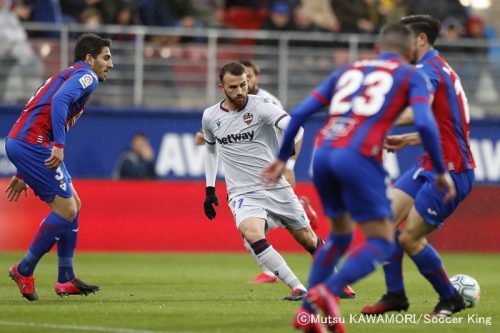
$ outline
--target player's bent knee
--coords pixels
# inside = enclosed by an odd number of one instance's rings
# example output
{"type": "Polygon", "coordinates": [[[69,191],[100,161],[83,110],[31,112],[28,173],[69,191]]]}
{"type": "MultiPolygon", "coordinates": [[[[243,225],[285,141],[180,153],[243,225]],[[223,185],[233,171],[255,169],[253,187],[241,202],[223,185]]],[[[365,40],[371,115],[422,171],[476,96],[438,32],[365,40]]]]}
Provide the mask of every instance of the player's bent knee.
{"type": "Polygon", "coordinates": [[[79,212],[81,209],[82,204],[80,199],[79,198],[75,196],[75,198],[74,196],[75,200],[77,212],[79,212]]]}
{"type": "Polygon", "coordinates": [[[57,211],[56,212],[67,220],[69,221],[73,221],[77,217],[78,211],[75,204],[75,206],[67,207],[61,210],[57,211]]]}
{"type": "Polygon", "coordinates": [[[51,209],[57,214],[69,221],[73,221],[76,217],[79,211],[77,205],[76,201],[71,198],[58,198],[52,202],[51,205],[51,209]]]}
{"type": "Polygon", "coordinates": [[[401,233],[398,239],[399,243],[406,253],[410,255],[413,255],[417,253],[423,248],[422,244],[422,240],[424,242],[426,241],[423,239],[419,239],[412,237],[413,236],[405,232],[401,233]]]}

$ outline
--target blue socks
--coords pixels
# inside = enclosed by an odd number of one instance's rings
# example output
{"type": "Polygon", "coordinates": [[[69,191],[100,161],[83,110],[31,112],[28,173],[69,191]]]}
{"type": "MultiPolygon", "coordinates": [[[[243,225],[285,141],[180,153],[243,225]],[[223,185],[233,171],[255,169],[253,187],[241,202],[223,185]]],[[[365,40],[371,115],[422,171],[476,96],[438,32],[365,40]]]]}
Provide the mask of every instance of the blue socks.
{"type": "MultiPolygon", "coordinates": [[[[352,234],[339,235],[331,232],[324,245],[316,251],[309,276],[308,289],[314,287],[315,285],[324,281],[333,273],[335,266],[340,258],[345,252],[351,243],[353,236],[352,234]]],[[[308,302],[304,301],[302,305],[308,312],[314,313],[315,311],[308,302]]]]}
{"type": "Polygon", "coordinates": [[[43,255],[48,252],[57,241],[62,238],[65,231],[70,222],[53,212],[44,219],[40,225],[36,235],[27,253],[19,265],[18,268],[19,273],[24,276],[32,276],[36,266],[43,255]]]}
{"type": "Polygon", "coordinates": [[[310,273],[308,283],[308,290],[329,277],[333,271],[335,266],[340,258],[346,251],[352,240],[353,234],[340,235],[332,233],[331,232],[325,243],[315,254],[310,273]]]}
{"type": "Polygon", "coordinates": [[[32,276],[35,268],[42,256],[50,250],[57,241],[58,265],[58,282],[63,283],[69,281],[75,277],[73,270],[73,258],[77,240],[78,230],[78,216],[71,222],[58,215],[54,211],[45,218],[40,226],[34,240],[25,256],[18,267],[18,272],[24,276],[32,276]]]}
{"type": "Polygon", "coordinates": [[[344,263],[340,269],[326,280],[325,283],[334,295],[338,296],[342,294],[344,286],[352,283],[364,277],[375,270],[377,262],[379,264],[386,260],[390,254],[392,249],[392,243],[382,238],[368,238],[365,243],[352,250],[344,263]]]}
{"type": "Polygon", "coordinates": [[[78,214],[73,222],[67,225],[63,237],[62,236],[57,244],[58,264],[58,282],[63,283],[68,281],[74,278],[75,276],[73,269],[73,259],[74,253],[76,246],[79,226],[78,221],[78,214]]]}
{"type": "Polygon", "coordinates": [[[402,263],[404,252],[404,250],[399,243],[398,238],[400,234],[400,230],[397,230],[395,234],[395,240],[393,244],[392,252],[388,259],[388,263],[383,266],[385,277],[386,287],[388,292],[395,292],[404,291],[404,286],[402,268],[402,263]]]}
{"type": "Polygon", "coordinates": [[[451,284],[437,252],[429,243],[420,252],[413,256],[410,256],[422,274],[433,286],[436,291],[440,296],[441,299],[450,299],[455,293],[455,289],[451,284]]]}

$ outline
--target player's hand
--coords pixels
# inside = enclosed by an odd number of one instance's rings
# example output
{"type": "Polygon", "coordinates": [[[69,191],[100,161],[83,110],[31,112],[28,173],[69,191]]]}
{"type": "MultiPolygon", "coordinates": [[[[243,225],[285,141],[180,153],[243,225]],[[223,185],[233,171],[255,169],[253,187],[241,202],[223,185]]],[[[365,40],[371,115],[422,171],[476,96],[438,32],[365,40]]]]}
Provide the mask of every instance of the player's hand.
{"type": "Polygon", "coordinates": [[[293,170],[289,169],[285,169],[284,174],[284,176],[286,180],[291,186],[293,188],[295,188],[296,182],[295,178],[295,174],[293,170]]]}
{"type": "Polygon", "coordinates": [[[45,166],[51,169],[56,169],[62,164],[64,156],[64,148],[60,148],[54,146],[52,150],[51,156],[46,160],[45,161],[45,166]]]}
{"type": "Polygon", "coordinates": [[[263,172],[261,176],[262,180],[265,185],[272,185],[276,184],[281,176],[285,170],[286,166],[285,162],[280,160],[276,160],[268,166],[263,172]]]}
{"type": "Polygon", "coordinates": [[[213,205],[218,206],[218,199],[216,195],[215,188],[216,187],[208,186],[206,188],[206,197],[204,203],[204,211],[206,216],[211,220],[215,218],[216,214],[215,207],[214,209],[213,205]]]}
{"type": "Polygon", "coordinates": [[[205,142],[204,133],[201,131],[197,131],[195,135],[195,144],[197,145],[201,145],[205,144],[205,142]]]}
{"type": "Polygon", "coordinates": [[[404,139],[404,135],[390,135],[386,137],[384,141],[384,149],[385,149],[389,152],[394,153],[406,146],[406,143],[404,139]]]}
{"type": "Polygon", "coordinates": [[[7,194],[7,199],[11,202],[17,202],[22,192],[24,192],[24,196],[27,197],[27,186],[25,182],[21,179],[16,177],[17,176],[13,176],[10,181],[8,186],[5,191],[7,194]]]}
{"type": "Polygon", "coordinates": [[[436,175],[435,180],[437,189],[441,192],[445,192],[445,195],[443,199],[444,202],[447,203],[451,202],[456,196],[456,189],[453,181],[451,177],[448,172],[444,172],[446,173],[436,175]]]}

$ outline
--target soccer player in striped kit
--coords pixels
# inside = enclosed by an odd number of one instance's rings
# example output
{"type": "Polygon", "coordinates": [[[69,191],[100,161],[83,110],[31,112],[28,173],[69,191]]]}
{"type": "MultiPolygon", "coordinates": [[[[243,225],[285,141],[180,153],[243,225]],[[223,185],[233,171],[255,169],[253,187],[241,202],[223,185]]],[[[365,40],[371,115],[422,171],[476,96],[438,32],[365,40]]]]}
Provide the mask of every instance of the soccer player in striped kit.
{"type": "MultiPolygon", "coordinates": [[[[440,133],[440,143],[446,167],[454,181],[457,192],[456,198],[447,205],[441,201],[442,194],[435,188],[433,180],[437,169],[426,153],[416,164],[399,178],[391,192],[396,223],[398,224],[407,219],[400,231],[396,231],[395,237],[397,241],[389,262],[384,267],[387,291],[380,301],[375,304],[364,307],[361,312],[367,314],[380,314],[390,311],[408,310],[409,304],[405,293],[402,272],[402,259],[404,251],[413,260],[422,274],[432,285],[439,295],[439,301],[430,314],[445,317],[464,309],[465,305],[461,296],[452,286],[437,251],[425,239],[426,235],[439,228],[471,191],[474,180],[474,171],[475,165],[469,146],[469,120],[468,103],[458,75],[433,47],[435,41],[440,31],[440,23],[429,15],[414,15],[402,18],[401,22],[411,28],[415,33],[417,45],[417,69],[430,78],[432,99],[432,108],[440,133]]],[[[406,146],[421,144],[421,139],[416,132],[388,137],[386,141],[387,149],[394,152],[406,146]]],[[[405,125],[412,122],[411,114],[401,118],[400,123],[405,125]]]]}
{"type": "Polygon", "coordinates": [[[382,153],[384,138],[387,132],[407,106],[411,106],[415,119],[415,124],[436,169],[436,186],[446,191],[445,200],[450,201],[455,195],[454,185],[444,165],[439,144],[438,130],[429,106],[429,91],[427,79],[412,66],[408,65],[415,55],[414,37],[410,29],[401,24],[394,24],[384,27],[378,40],[379,56],[372,60],[358,60],[334,72],[321,84],[291,113],[292,119],[285,133],[284,140],[278,155],[278,159],[266,168],[263,177],[267,183],[274,183],[282,173],[291,149],[292,138],[307,118],[325,106],[329,106],[329,114],[326,124],[320,131],[320,137],[313,164],[313,180],[321,199],[325,213],[331,222],[331,232],[325,244],[316,254],[309,277],[308,292],[293,321],[294,327],[307,332],[324,332],[321,324],[311,320],[304,321],[304,316],[313,316],[319,308],[329,318],[327,325],[332,332],[345,332],[345,327],[339,311],[338,298],[342,293],[342,286],[353,283],[371,273],[377,265],[385,261],[391,253],[394,230],[390,201],[387,195],[387,184],[388,176],[382,165],[382,153]],[[349,252],[343,265],[333,274],[332,269],[351,244],[354,220],[367,239],[349,252]]]}
{"type": "Polygon", "coordinates": [[[51,212],[42,222],[28,251],[21,262],[10,267],[9,274],[18,286],[22,295],[31,302],[38,299],[35,287],[33,273],[41,257],[57,243],[58,267],[58,276],[54,291],[60,295],[87,294],[99,290],[98,286],[88,284],[74,276],[73,259],[78,233],[78,219],[81,203],[64,163],[65,135],[81,116],[85,106],[98,83],[104,81],[108,72],[113,66],[110,49],[111,41],[92,34],[84,34],[77,41],[74,50],[74,65],[52,76],[39,88],[28,102],[9,134],[5,146],[8,157],[18,171],[12,178],[6,190],[9,201],[17,201],[22,192],[26,193],[28,184],[39,198],[47,203],[51,212]]]}

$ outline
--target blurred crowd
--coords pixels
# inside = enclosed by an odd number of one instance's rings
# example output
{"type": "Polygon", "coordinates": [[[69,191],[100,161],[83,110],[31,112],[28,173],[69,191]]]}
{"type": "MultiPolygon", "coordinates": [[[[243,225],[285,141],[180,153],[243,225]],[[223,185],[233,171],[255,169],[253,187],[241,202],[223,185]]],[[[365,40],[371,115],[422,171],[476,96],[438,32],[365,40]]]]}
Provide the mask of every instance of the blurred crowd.
{"type": "MultiPolygon", "coordinates": [[[[470,15],[468,8],[463,7],[459,0],[2,0],[9,3],[9,9],[22,21],[65,23],[81,23],[93,29],[103,24],[112,24],[125,26],[134,25],[193,28],[220,28],[257,29],[277,31],[318,31],[374,34],[378,32],[381,26],[386,23],[398,21],[401,16],[412,14],[431,14],[443,22],[443,36],[449,34],[473,38],[484,37],[484,21],[476,16],[470,15]]],[[[131,35],[122,35],[119,39],[134,39],[131,35]]]]}
{"type": "MultiPolygon", "coordinates": [[[[88,31],[99,32],[101,25],[168,27],[176,27],[194,31],[207,28],[301,32],[315,32],[377,34],[384,24],[398,21],[402,16],[414,14],[431,14],[442,22],[442,39],[451,43],[440,43],[440,52],[470,54],[471,64],[462,61],[465,65],[455,65],[465,79],[476,82],[482,66],[491,50],[481,47],[456,44],[457,39],[466,37],[477,39],[495,38],[495,28],[485,26],[483,19],[473,14],[471,8],[463,6],[459,0],[0,0],[0,101],[13,102],[25,99],[23,92],[34,90],[29,85],[40,83],[43,70],[41,59],[37,58],[30,46],[30,37],[58,37],[59,33],[54,31],[24,30],[22,22],[41,22],[57,24],[83,24],[88,31]]],[[[146,48],[145,57],[152,57],[155,52],[162,52],[162,48],[189,43],[190,48],[179,54],[186,61],[177,63],[173,68],[176,84],[183,84],[183,72],[199,69],[194,75],[206,75],[206,69],[196,65],[205,54],[203,49],[197,49],[198,42],[207,42],[201,37],[160,35],[145,36],[156,48],[146,48]]],[[[120,33],[111,35],[114,41],[135,41],[135,34],[120,33]]],[[[237,42],[241,44],[251,44],[276,45],[277,39],[271,40],[246,40],[237,42]]],[[[290,40],[290,46],[320,45],[316,40],[290,40]]],[[[189,75],[189,87],[204,82],[204,78],[194,82],[189,75]]],[[[492,73],[500,72],[500,66],[492,67],[492,73]]],[[[42,59],[47,55],[40,48],[38,53],[42,59]]]]}

